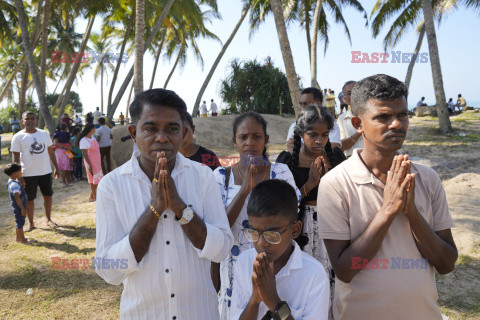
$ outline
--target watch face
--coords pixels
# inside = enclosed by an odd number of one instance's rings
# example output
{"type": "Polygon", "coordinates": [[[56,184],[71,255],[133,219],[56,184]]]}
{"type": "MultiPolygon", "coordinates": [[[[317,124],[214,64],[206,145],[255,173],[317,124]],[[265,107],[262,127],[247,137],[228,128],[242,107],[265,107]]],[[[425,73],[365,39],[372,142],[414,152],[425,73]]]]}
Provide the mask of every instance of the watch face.
{"type": "Polygon", "coordinates": [[[186,224],[190,222],[193,217],[193,210],[189,207],[188,207],[184,209],[182,213],[182,217],[180,221],[181,224],[186,224]]]}
{"type": "Polygon", "coordinates": [[[283,320],[287,319],[288,317],[291,313],[291,311],[289,307],[285,302],[278,310],[277,312],[279,316],[280,319],[283,320]]]}

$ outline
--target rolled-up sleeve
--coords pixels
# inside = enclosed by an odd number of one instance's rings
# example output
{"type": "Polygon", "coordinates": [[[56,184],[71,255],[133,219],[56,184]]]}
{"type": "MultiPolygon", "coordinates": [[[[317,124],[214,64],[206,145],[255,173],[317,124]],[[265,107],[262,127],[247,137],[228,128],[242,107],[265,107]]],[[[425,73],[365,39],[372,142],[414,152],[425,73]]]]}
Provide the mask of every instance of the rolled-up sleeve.
{"type": "Polygon", "coordinates": [[[120,284],[130,274],[140,270],[140,263],[137,262],[129,241],[129,233],[125,232],[117,213],[115,201],[111,196],[115,194],[111,187],[111,183],[107,176],[100,181],[97,191],[96,212],[96,250],[95,265],[96,273],[108,283],[116,285],[120,284]],[[117,263],[120,262],[120,268],[109,268],[110,263],[117,263]]]}
{"type": "Polygon", "coordinates": [[[231,249],[233,245],[233,236],[231,232],[217,182],[216,181],[212,172],[209,172],[207,177],[203,197],[203,213],[199,216],[203,216],[203,220],[206,225],[207,230],[207,234],[204,246],[202,250],[198,250],[200,258],[204,258],[218,263],[224,260],[231,249]]]}

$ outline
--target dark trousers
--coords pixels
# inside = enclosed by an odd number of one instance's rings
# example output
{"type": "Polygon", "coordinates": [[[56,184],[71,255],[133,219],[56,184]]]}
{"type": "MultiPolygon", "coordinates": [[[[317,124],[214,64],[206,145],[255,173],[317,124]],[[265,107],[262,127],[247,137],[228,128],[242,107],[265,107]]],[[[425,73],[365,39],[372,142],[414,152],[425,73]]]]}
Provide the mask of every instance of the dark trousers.
{"type": "Polygon", "coordinates": [[[106,174],[111,171],[111,155],[110,157],[111,150],[111,146],[107,146],[109,147],[100,147],[100,151],[102,170],[104,174],[106,174]],[[106,168],[104,164],[104,159],[105,157],[106,166],[106,168]]]}
{"type": "Polygon", "coordinates": [[[81,179],[82,177],[82,157],[78,158],[75,157],[74,160],[74,177],[78,179],[81,179]]]}

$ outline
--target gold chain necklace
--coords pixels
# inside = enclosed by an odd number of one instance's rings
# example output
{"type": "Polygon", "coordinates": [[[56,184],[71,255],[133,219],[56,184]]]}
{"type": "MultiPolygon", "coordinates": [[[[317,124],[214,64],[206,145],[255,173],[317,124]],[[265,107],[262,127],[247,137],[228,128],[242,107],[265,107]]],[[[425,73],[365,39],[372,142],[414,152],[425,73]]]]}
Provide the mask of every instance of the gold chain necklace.
{"type": "MultiPolygon", "coordinates": [[[[243,183],[244,177],[241,173],[239,168],[239,164],[237,167],[237,171],[242,180],[242,184],[243,183]]],[[[261,181],[263,181],[266,177],[270,170],[266,170],[266,171],[261,181]]]]}

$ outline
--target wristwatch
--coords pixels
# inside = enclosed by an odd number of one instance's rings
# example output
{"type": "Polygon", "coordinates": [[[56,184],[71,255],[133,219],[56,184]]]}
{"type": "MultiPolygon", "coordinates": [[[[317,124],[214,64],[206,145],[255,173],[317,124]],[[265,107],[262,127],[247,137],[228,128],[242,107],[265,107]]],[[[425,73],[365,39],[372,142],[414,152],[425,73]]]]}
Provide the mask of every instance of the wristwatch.
{"type": "Polygon", "coordinates": [[[192,219],[194,215],[194,213],[192,209],[191,210],[192,205],[188,205],[182,212],[182,217],[179,219],[179,223],[182,225],[188,224],[192,219]]]}
{"type": "Polygon", "coordinates": [[[279,303],[274,312],[272,318],[275,320],[285,320],[291,315],[291,311],[287,303],[288,302],[283,301],[279,303]]]}

